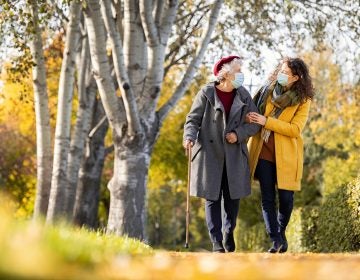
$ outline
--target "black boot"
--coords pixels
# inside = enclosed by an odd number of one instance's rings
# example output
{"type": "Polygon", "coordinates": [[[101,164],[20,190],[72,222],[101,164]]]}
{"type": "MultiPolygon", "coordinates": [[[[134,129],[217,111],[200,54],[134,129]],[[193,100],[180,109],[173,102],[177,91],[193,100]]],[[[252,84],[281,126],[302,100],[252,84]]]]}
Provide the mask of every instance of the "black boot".
{"type": "Polygon", "coordinates": [[[285,231],[280,231],[280,234],[282,239],[282,243],[283,245],[279,252],[281,253],[285,253],[287,251],[288,247],[288,243],[286,238],[285,231]]]}
{"type": "Polygon", "coordinates": [[[235,250],[235,243],[234,239],[233,232],[227,233],[225,231],[224,238],[224,246],[227,252],[234,252],[235,250]]]}
{"type": "Polygon", "coordinates": [[[273,241],[273,246],[267,251],[270,253],[279,253],[281,250],[283,246],[283,243],[278,241],[273,241]]]}
{"type": "Polygon", "coordinates": [[[215,252],[220,253],[225,253],[225,250],[221,241],[219,242],[213,242],[213,250],[211,251],[215,252]]]}

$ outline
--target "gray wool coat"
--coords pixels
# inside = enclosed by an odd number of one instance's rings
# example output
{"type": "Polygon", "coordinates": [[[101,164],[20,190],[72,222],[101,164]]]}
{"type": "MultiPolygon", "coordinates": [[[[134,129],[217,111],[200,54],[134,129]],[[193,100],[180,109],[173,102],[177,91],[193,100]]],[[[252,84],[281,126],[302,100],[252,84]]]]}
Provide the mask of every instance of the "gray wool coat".
{"type": "Polygon", "coordinates": [[[238,88],[227,121],[224,108],[216,93],[214,82],[208,84],[199,91],[196,96],[189,113],[188,113],[184,127],[184,140],[189,139],[195,143],[192,149],[190,195],[204,198],[210,200],[218,200],[220,196],[221,184],[224,164],[226,161],[226,169],[231,199],[238,199],[247,196],[251,193],[247,143],[248,138],[259,131],[260,126],[256,124],[251,124],[245,123],[245,117],[247,113],[253,111],[258,112],[258,111],[248,91],[243,87],[238,88]],[[230,144],[226,141],[225,136],[229,132],[236,132],[238,139],[237,143],[230,144]]]}

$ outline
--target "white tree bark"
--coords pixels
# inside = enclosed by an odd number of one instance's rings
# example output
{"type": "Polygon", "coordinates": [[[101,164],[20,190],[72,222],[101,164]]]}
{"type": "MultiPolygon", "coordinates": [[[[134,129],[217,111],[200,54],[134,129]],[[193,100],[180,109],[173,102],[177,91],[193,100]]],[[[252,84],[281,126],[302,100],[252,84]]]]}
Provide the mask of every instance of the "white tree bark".
{"type": "Polygon", "coordinates": [[[111,75],[109,60],[106,51],[106,43],[107,35],[100,9],[99,1],[95,0],[88,0],[86,3],[86,7],[84,11],[85,15],[85,20],[89,38],[89,42],[93,72],[99,91],[108,120],[110,125],[113,130],[114,136],[118,137],[123,134],[123,127],[126,121],[125,113],[120,110],[119,98],[116,95],[114,86],[111,75]]]}
{"type": "Polygon", "coordinates": [[[111,13],[111,0],[101,0],[101,9],[107,31],[109,35],[115,71],[119,87],[122,89],[124,94],[122,95],[125,108],[126,116],[128,127],[128,136],[134,136],[136,134],[141,132],[140,120],[132,86],[131,85],[125,68],[121,37],[111,13]]]}
{"type": "MultiPolygon", "coordinates": [[[[114,174],[108,185],[110,192],[110,209],[107,230],[119,234],[123,234],[141,239],[145,238],[145,200],[147,175],[152,148],[160,129],[160,124],[156,112],[157,103],[163,79],[163,67],[166,48],[177,9],[177,1],[170,1],[165,6],[160,0],[155,9],[151,1],[124,1],[124,48],[125,64],[129,79],[129,86],[133,89],[139,111],[130,111],[137,107],[124,106],[127,118],[119,108],[119,99],[114,98],[114,87],[110,80],[109,62],[105,50],[106,35],[103,21],[99,11],[99,3],[95,0],[88,0],[85,11],[87,28],[89,33],[91,55],[94,72],[107,117],[113,130],[115,159],[114,160],[114,174]],[[128,133],[131,128],[127,121],[132,118],[133,114],[138,114],[143,133],[128,133]],[[139,12],[141,16],[141,28],[139,24],[139,12]],[[146,46],[143,40],[145,34],[146,46]]],[[[214,5],[210,20],[211,24],[206,30],[201,46],[187,75],[187,79],[191,79],[204,54],[205,49],[210,39],[222,1],[217,1],[214,5]]],[[[120,40],[116,36],[110,20],[106,19],[106,26],[109,33],[114,57],[121,58],[120,40]]],[[[118,73],[119,85],[126,77],[121,74],[123,67],[121,60],[114,59],[115,68],[118,73]]],[[[102,0],[104,18],[109,17],[106,0],[102,0]]],[[[169,105],[174,106],[175,102],[169,105]]]]}
{"type": "Polygon", "coordinates": [[[33,26],[33,36],[30,42],[30,47],[34,65],[32,69],[36,119],[37,158],[37,177],[36,196],[34,210],[34,217],[46,216],[51,185],[52,160],[51,139],[50,117],[49,116],[48,100],[46,76],[46,69],[42,41],[41,30],[39,26],[38,9],[37,1],[33,0],[30,3],[33,26]]]}
{"type": "Polygon", "coordinates": [[[146,176],[149,161],[149,157],[147,151],[143,149],[144,137],[140,134],[132,136],[125,132],[128,126],[124,126],[126,123],[125,112],[121,108],[121,103],[120,99],[116,97],[113,83],[111,79],[109,63],[106,51],[106,34],[99,4],[97,0],[88,0],[85,11],[86,19],[86,23],[89,35],[90,49],[95,77],[106,114],[113,131],[115,155],[114,166],[114,175],[108,186],[111,193],[111,202],[108,225],[108,231],[140,238],[144,237],[144,216],[145,210],[144,205],[146,176]]]}
{"type": "Polygon", "coordinates": [[[59,90],[57,118],[55,136],[53,169],[52,180],[52,184],[47,215],[47,222],[51,223],[58,217],[65,214],[65,190],[67,183],[67,162],[70,143],[70,136],[72,101],[74,87],[75,71],[75,58],[76,50],[80,36],[80,31],[79,26],[81,10],[81,1],[72,1],[70,11],[70,20],[67,32],[64,52],[59,84],[59,90]]]}
{"type": "Polygon", "coordinates": [[[139,8],[139,0],[124,0],[124,59],[127,72],[136,97],[139,98],[139,96],[142,92],[145,81],[145,77],[147,68],[147,61],[146,44],[144,36],[144,31],[141,26],[141,22],[139,8]]]}
{"type": "Polygon", "coordinates": [[[82,49],[78,65],[79,66],[78,73],[78,85],[79,107],[77,113],[77,117],[71,141],[69,155],[68,159],[67,176],[68,181],[66,185],[65,196],[65,210],[69,218],[72,217],[74,208],[77,184],[78,184],[79,171],[83,158],[85,143],[88,133],[90,129],[93,109],[97,88],[92,81],[94,81],[91,72],[90,55],[87,35],[82,40],[82,49]]]}
{"type": "MultiPolygon", "coordinates": [[[[164,69],[163,65],[165,58],[165,50],[171,30],[171,27],[175,18],[177,9],[178,1],[169,1],[169,4],[166,10],[161,12],[162,16],[159,28],[157,26],[152,14],[153,8],[151,2],[152,1],[140,0],[140,11],[142,23],[148,46],[148,66],[146,77],[146,82],[144,86],[142,97],[140,104],[140,109],[141,113],[145,119],[150,119],[150,121],[154,121],[154,114],[162,85],[164,69]]],[[[160,17],[159,12],[156,16],[160,17]]]]}
{"type": "Polygon", "coordinates": [[[149,153],[142,151],[141,147],[136,149],[131,149],[124,150],[115,146],[115,158],[114,175],[108,185],[110,192],[110,208],[107,228],[107,232],[111,233],[115,233],[119,235],[125,235],[143,240],[146,237],[145,232],[145,202],[147,175],[150,160],[149,153]]]}

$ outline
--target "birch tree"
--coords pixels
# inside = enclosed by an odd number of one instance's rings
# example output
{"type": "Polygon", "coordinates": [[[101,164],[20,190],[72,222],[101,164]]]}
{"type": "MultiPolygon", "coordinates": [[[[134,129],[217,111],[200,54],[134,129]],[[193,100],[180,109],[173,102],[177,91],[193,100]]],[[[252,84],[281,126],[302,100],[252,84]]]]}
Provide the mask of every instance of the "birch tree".
{"type": "Polygon", "coordinates": [[[65,206],[65,211],[70,219],[72,216],[74,207],[80,167],[84,157],[85,140],[86,140],[91,127],[91,122],[97,89],[91,70],[90,54],[88,40],[87,36],[83,36],[82,43],[81,52],[79,52],[77,62],[77,71],[78,75],[77,84],[78,84],[77,88],[79,103],[74,129],[71,141],[68,159],[67,176],[67,181],[64,200],[65,206]]]}
{"type": "Polygon", "coordinates": [[[80,36],[80,31],[79,26],[81,10],[81,3],[76,0],[71,2],[70,13],[70,19],[67,32],[64,52],[59,84],[58,108],[55,134],[54,155],[52,178],[49,206],[47,214],[47,222],[53,222],[56,217],[66,213],[65,194],[68,185],[67,176],[67,162],[70,144],[70,120],[75,77],[75,58],[76,50],[80,36]]]}
{"type": "MultiPolygon", "coordinates": [[[[74,223],[81,226],[84,225],[91,228],[96,228],[98,224],[97,218],[100,195],[101,177],[105,158],[112,150],[112,146],[108,147],[105,147],[105,136],[108,130],[108,122],[100,99],[96,99],[91,120],[92,128],[86,138],[86,143],[84,159],[79,174],[79,178],[77,187],[75,207],[74,210],[74,223]]],[[[89,90],[96,88],[95,80],[93,78],[89,90]]]]}
{"type": "MultiPolygon", "coordinates": [[[[137,0],[71,0],[69,10],[61,11],[59,1],[46,1],[55,15],[59,15],[67,20],[65,47],[59,85],[58,113],[55,138],[52,184],[47,220],[51,222],[58,216],[71,213],[73,207],[80,162],[79,158],[84,156],[85,137],[88,133],[90,109],[84,107],[84,96],[87,106],[91,99],[87,94],[83,96],[84,59],[77,62],[75,58],[79,50],[80,26],[80,13],[85,15],[85,26],[81,34],[88,38],[91,57],[91,68],[112,133],[114,146],[114,174],[108,185],[111,195],[108,231],[140,238],[144,238],[145,204],[147,172],[153,147],[165,118],[185,92],[204,57],[205,50],[211,46],[211,62],[232,51],[254,50],[255,55],[259,55],[260,46],[265,43],[269,47],[275,48],[283,41],[294,43],[288,47],[303,46],[304,34],[312,34],[314,38],[325,38],[328,30],[336,30],[336,27],[355,42],[359,35],[358,1],[350,0],[340,1],[334,0],[331,6],[324,2],[302,1],[279,2],[275,1],[225,1],[225,5],[220,0],[212,1],[198,0],[194,1],[158,0],[153,1],[137,0]],[[174,66],[179,72],[178,79],[174,81],[173,95],[160,107],[159,100],[163,81],[174,66]],[[80,105],[78,112],[78,119],[70,142],[70,119],[72,98],[77,76],[80,105]],[[219,13],[222,6],[227,7],[226,15],[219,19],[219,13]],[[78,71],[74,76],[76,63],[78,71]],[[112,75],[115,72],[115,83],[112,75]],[[116,91],[118,86],[120,93],[116,91]]],[[[16,28],[19,21],[18,13],[14,12],[8,17],[12,23],[11,31],[14,37],[22,39],[27,37],[16,28]]],[[[0,0],[0,9],[11,7],[15,11],[22,11],[20,1],[0,0]]],[[[4,34],[3,22],[0,22],[0,33],[4,34]]],[[[95,164],[96,168],[100,168],[101,164],[95,164]]],[[[36,46],[37,52],[41,46],[36,46]]]]}
{"type": "Polygon", "coordinates": [[[48,203],[51,185],[52,161],[52,155],[50,121],[48,105],[48,99],[46,77],[46,72],[42,40],[42,32],[39,25],[38,8],[37,0],[30,0],[29,4],[32,20],[31,20],[33,32],[30,43],[30,48],[33,60],[33,67],[32,71],[33,75],[34,100],[36,119],[37,159],[37,177],[36,196],[34,210],[34,216],[37,217],[41,215],[45,217],[48,207],[48,203]]]}
{"type": "Polygon", "coordinates": [[[157,111],[157,105],[164,75],[164,65],[166,49],[178,7],[178,1],[157,1],[155,6],[151,1],[124,1],[124,46],[121,41],[110,13],[110,1],[87,0],[84,12],[87,30],[89,35],[90,49],[94,74],[113,135],[115,157],[114,162],[114,174],[108,185],[110,192],[110,209],[107,230],[119,234],[126,234],[132,237],[144,238],[146,181],[151,152],[163,120],[185,91],[189,84],[203,57],[216,23],[222,3],[222,1],[215,1],[212,7],[207,26],[204,30],[199,46],[183,78],[174,94],[161,109],[157,111]],[[117,98],[111,77],[109,62],[106,52],[106,44],[107,31],[109,35],[117,79],[122,91],[122,98],[117,98]],[[125,110],[119,110],[122,104],[125,110]],[[124,64],[121,58],[124,54],[124,64]]]}

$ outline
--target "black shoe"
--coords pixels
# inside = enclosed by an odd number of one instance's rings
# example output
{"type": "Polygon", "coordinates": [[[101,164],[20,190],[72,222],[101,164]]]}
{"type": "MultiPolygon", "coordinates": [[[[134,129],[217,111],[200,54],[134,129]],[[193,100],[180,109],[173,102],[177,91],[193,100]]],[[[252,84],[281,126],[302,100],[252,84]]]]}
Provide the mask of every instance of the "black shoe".
{"type": "Polygon", "coordinates": [[[274,240],[273,245],[268,251],[270,253],[279,253],[283,246],[283,243],[281,242],[275,241],[274,240]]]}
{"type": "Polygon", "coordinates": [[[213,250],[211,251],[218,253],[225,253],[225,250],[221,241],[219,242],[214,242],[213,245],[213,250]]]}
{"type": "Polygon", "coordinates": [[[231,233],[225,233],[224,236],[224,246],[227,252],[234,252],[235,250],[235,243],[234,239],[233,232],[229,232],[231,233]]]}
{"type": "Polygon", "coordinates": [[[288,249],[288,243],[286,238],[285,231],[280,231],[280,233],[282,240],[282,245],[283,245],[279,252],[281,253],[285,253],[288,249]]]}

